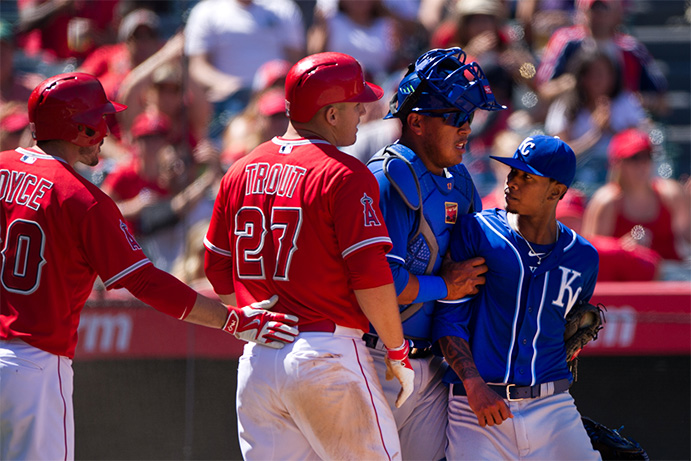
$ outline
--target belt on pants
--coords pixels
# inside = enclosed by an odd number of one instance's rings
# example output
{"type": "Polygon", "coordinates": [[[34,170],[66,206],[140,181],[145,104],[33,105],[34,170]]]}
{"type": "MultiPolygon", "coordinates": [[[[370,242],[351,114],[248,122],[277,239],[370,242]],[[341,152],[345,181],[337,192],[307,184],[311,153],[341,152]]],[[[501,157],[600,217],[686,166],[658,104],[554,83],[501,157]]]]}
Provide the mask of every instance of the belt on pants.
{"type": "MultiPolygon", "coordinates": [[[[531,386],[518,386],[514,384],[488,384],[489,388],[494,391],[500,396],[505,399],[512,401],[544,397],[564,392],[568,390],[570,386],[570,382],[567,378],[555,381],[531,386]]],[[[467,396],[466,391],[462,384],[452,384],[452,394],[455,396],[467,396]]]]}
{"type": "Polygon", "coordinates": [[[334,333],[336,329],[336,325],[333,321],[327,320],[321,320],[319,321],[303,324],[298,325],[297,327],[300,332],[319,332],[334,333]]]}
{"type": "MultiPolygon", "coordinates": [[[[433,354],[432,349],[432,343],[426,340],[414,339],[410,339],[406,338],[409,344],[410,350],[408,357],[413,359],[420,358],[425,358],[430,356],[433,354]]],[[[364,340],[367,347],[385,352],[387,351],[386,347],[377,335],[369,333],[365,333],[362,338],[364,340]]]]}

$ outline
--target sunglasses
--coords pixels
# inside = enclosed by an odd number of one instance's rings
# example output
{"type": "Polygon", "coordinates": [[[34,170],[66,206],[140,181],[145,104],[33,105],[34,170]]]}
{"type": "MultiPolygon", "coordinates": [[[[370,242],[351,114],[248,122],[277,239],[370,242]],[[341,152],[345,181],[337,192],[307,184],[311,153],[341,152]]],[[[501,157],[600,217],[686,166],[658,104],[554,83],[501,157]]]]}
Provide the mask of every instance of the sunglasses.
{"type": "Polygon", "coordinates": [[[444,118],[442,119],[446,125],[453,126],[458,128],[462,126],[466,123],[471,124],[474,117],[474,111],[469,114],[460,111],[448,112],[434,112],[418,111],[427,116],[444,118]]]}

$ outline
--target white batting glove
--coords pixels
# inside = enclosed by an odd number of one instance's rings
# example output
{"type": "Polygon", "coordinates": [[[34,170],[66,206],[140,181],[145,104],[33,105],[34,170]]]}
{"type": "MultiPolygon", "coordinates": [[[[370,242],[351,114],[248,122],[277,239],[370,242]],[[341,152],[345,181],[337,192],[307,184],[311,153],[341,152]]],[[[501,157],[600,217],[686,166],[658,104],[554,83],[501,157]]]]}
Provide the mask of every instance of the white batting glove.
{"type": "Polygon", "coordinates": [[[298,317],[287,314],[270,312],[269,310],[278,302],[278,295],[273,295],[270,299],[253,303],[249,306],[240,308],[229,306],[229,313],[223,330],[233,335],[240,340],[249,341],[278,349],[294,341],[299,332],[294,326],[298,323],[298,317]]]}
{"type": "Polygon", "coordinates": [[[387,368],[385,377],[387,381],[394,378],[398,379],[402,387],[397,397],[395,404],[396,408],[400,408],[407,399],[412,393],[414,389],[414,373],[408,357],[409,351],[409,344],[405,338],[403,343],[400,347],[393,349],[387,347],[386,364],[387,368]]]}

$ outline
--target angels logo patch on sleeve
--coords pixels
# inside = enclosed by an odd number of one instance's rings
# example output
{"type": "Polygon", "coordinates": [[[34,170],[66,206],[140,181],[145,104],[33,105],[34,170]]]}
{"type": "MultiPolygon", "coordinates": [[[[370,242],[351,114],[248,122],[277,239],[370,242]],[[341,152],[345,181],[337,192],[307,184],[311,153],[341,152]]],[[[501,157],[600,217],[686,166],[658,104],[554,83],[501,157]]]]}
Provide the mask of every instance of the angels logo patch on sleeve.
{"type": "Polygon", "coordinates": [[[124,233],[126,238],[132,249],[134,251],[142,250],[141,246],[139,245],[134,237],[130,232],[127,225],[124,221],[120,220],[120,228],[123,232],[124,233]]]}
{"type": "Polygon", "coordinates": [[[381,224],[373,207],[373,199],[364,193],[360,201],[363,206],[364,224],[365,227],[380,226],[381,224]]]}

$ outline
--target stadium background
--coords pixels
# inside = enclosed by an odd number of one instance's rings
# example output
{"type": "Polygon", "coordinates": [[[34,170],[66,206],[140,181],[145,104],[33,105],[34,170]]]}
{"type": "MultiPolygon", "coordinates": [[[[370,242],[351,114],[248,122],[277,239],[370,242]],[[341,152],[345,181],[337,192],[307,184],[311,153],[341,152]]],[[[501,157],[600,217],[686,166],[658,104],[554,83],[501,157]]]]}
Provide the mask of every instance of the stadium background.
{"type": "MultiPolygon", "coordinates": [[[[234,403],[237,358],[242,344],[226,335],[176,322],[152,311],[121,293],[112,297],[95,292],[85,311],[80,332],[80,347],[74,363],[75,379],[76,459],[239,459],[234,403]]],[[[623,426],[622,433],[639,441],[648,451],[651,459],[691,459],[691,281],[650,283],[642,287],[625,284],[597,287],[596,296],[601,296],[608,308],[608,323],[601,338],[584,352],[579,367],[579,380],[571,389],[581,413],[613,428],[623,426]],[[605,340],[607,331],[617,331],[605,340]]],[[[631,14],[628,20],[631,33],[641,39],[662,66],[669,83],[668,101],[672,110],[660,123],[668,159],[680,177],[691,172],[691,30],[688,0],[630,0],[631,14]]],[[[159,12],[170,35],[176,30],[195,1],[179,0],[172,2],[149,2],[159,12]]],[[[0,16],[12,20],[16,12],[16,1],[0,0],[0,16]]],[[[309,24],[314,1],[297,0],[309,24]]]]}

